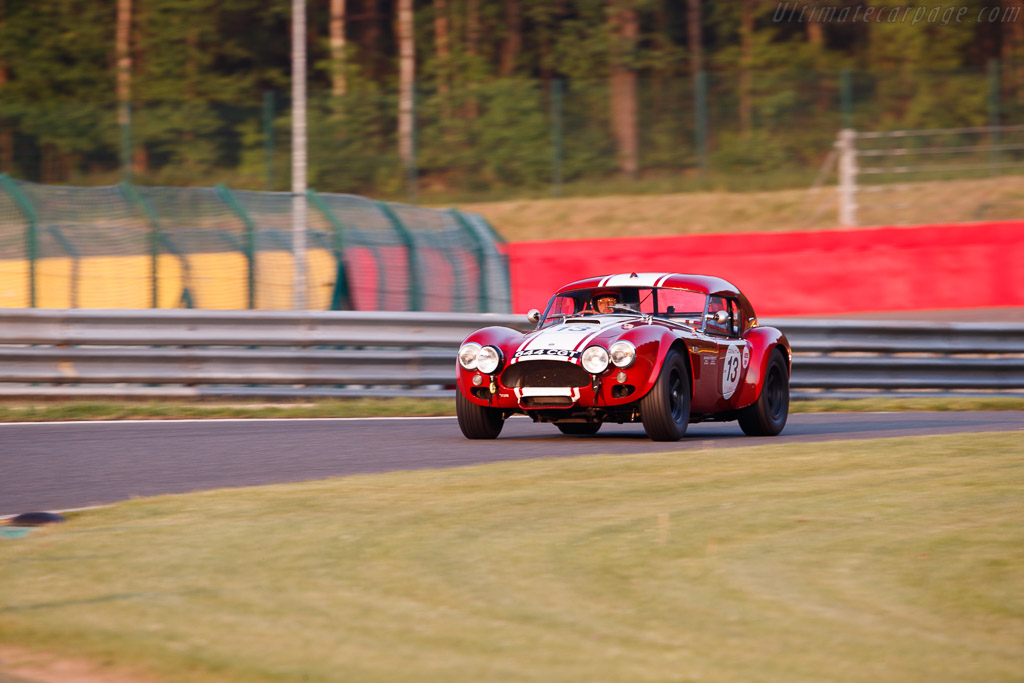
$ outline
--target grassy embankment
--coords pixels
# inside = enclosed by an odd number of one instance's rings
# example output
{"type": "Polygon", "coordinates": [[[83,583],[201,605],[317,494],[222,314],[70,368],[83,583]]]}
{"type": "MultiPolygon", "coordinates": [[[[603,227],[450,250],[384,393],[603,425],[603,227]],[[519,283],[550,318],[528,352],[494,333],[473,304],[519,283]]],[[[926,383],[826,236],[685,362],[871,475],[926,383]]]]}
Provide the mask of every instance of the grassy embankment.
{"type": "MultiPolygon", "coordinates": [[[[779,231],[834,229],[838,226],[834,187],[824,187],[815,193],[802,189],[755,192],[684,192],[665,194],[570,197],[555,199],[531,199],[461,204],[461,208],[485,215],[507,241],[547,240],[555,238],[574,239],[705,233],[779,231]]],[[[860,224],[867,225],[947,223],[1020,218],[1024,215],[1024,193],[1020,177],[1002,177],[997,179],[942,181],[911,183],[889,191],[874,193],[860,206],[860,224]],[[883,204],[897,204],[901,207],[872,208],[883,204]]]]}
{"type": "Polygon", "coordinates": [[[0,543],[0,565],[7,567],[0,596],[0,633],[9,674],[43,670],[57,657],[93,661],[94,680],[111,680],[116,671],[131,672],[128,681],[623,681],[1012,681],[1024,670],[1024,495],[1024,466],[1017,432],[510,462],[449,470],[406,472],[144,499],[71,515],[68,522],[0,543]]]}
{"type": "MultiPolygon", "coordinates": [[[[0,422],[31,421],[165,419],[263,418],[316,418],[454,415],[454,399],[368,399],[322,400],[308,403],[280,404],[202,402],[190,403],[131,401],[93,401],[71,400],[67,401],[0,403],[0,422]]],[[[790,412],[884,412],[907,411],[1024,410],[1024,397],[964,398],[917,398],[793,401],[790,412]]]]}

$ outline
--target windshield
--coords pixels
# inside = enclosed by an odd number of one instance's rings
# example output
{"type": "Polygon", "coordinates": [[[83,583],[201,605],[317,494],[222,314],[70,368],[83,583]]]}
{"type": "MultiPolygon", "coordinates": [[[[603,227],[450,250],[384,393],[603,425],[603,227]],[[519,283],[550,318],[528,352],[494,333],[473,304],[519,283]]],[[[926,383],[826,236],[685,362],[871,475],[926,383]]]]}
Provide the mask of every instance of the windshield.
{"type": "Polygon", "coordinates": [[[550,301],[540,324],[541,327],[560,321],[567,317],[616,314],[630,314],[621,306],[627,306],[640,313],[699,325],[703,319],[707,298],[705,294],[689,290],[665,288],[606,287],[574,290],[557,294],[550,301]]]}

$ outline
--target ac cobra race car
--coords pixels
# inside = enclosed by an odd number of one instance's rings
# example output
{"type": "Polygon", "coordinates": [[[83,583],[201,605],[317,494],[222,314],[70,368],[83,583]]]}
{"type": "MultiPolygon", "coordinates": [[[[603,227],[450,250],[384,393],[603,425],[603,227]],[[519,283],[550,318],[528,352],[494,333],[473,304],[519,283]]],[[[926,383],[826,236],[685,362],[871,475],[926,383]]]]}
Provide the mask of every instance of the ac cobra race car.
{"type": "Polygon", "coordinates": [[[651,440],[672,441],[682,438],[690,422],[736,420],[747,435],[779,435],[788,419],[791,348],[785,335],[778,328],[760,327],[750,302],[733,284],[712,276],[658,273],[629,273],[585,279],[566,285],[554,294],[542,316],[535,308],[526,317],[538,327],[527,333],[495,325],[471,333],[460,346],[457,362],[457,415],[461,431],[469,439],[491,439],[499,436],[506,418],[523,413],[537,422],[550,422],[566,435],[596,434],[603,423],[641,423],[651,440]]]}

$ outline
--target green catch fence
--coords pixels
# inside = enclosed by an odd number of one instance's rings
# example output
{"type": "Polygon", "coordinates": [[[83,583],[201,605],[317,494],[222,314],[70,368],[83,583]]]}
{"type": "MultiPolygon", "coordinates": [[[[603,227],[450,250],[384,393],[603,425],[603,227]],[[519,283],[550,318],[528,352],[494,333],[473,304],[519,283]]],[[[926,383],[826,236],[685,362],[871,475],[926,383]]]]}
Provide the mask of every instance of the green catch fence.
{"type": "MultiPolygon", "coordinates": [[[[41,185],[0,175],[0,307],[91,308],[174,308],[285,310],[293,307],[296,261],[292,239],[293,194],[274,192],[236,191],[222,185],[212,188],[143,187],[125,183],[109,187],[73,187],[41,185]]],[[[306,305],[308,309],[509,313],[511,303],[507,260],[500,237],[482,216],[453,209],[441,210],[375,201],[361,196],[307,192],[306,305]]]]}
{"type": "MultiPolygon", "coordinates": [[[[757,190],[806,187],[814,181],[841,128],[872,131],[1014,125],[1024,122],[1024,64],[1011,59],[965,68],[857,69],[794,66],[741,71],[721,67],[690,75],[639,74],[635,90],[636,178],[627,177],[619,161],[609,80],[563,76],[544,79],[508,78],[447,84],[442,88],[426,77],[417,83],[414,120],[415,162],[406,169],[398,155],[398,97],[391,88],[364,83],[339,96],[313,86],[307,102],[309,183],[321,190],[407,198],[433,195],[481,200],[525,196],[630,192],[631,188],[757,190]]],[[[0,171],[29,181],[53,184],[100,185],[125,179],[145,185],[211,184],[228,176],[238,188],[281,191],[290,188],[291,102],[285,94],[266,91],[240,101],[213,98],[134,102],[131,123],[119,130],[113,101],[67,98],[24,101],[24,96],[0,99],[0,171]]]]}

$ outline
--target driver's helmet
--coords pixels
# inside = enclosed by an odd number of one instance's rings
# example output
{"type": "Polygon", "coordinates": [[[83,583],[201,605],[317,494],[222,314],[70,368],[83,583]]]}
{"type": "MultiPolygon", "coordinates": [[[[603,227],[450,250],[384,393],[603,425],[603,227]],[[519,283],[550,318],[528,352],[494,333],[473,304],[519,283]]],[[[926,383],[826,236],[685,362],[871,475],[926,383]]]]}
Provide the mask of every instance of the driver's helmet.
{"type": "Polygon", "coordinates": [[[608,313],[612,312],[611,306],[619,303],[619,297],[616,292],[608,291],[596,293],[592,298],[592,304],[593,310],[599,313],[608,313]]]}

